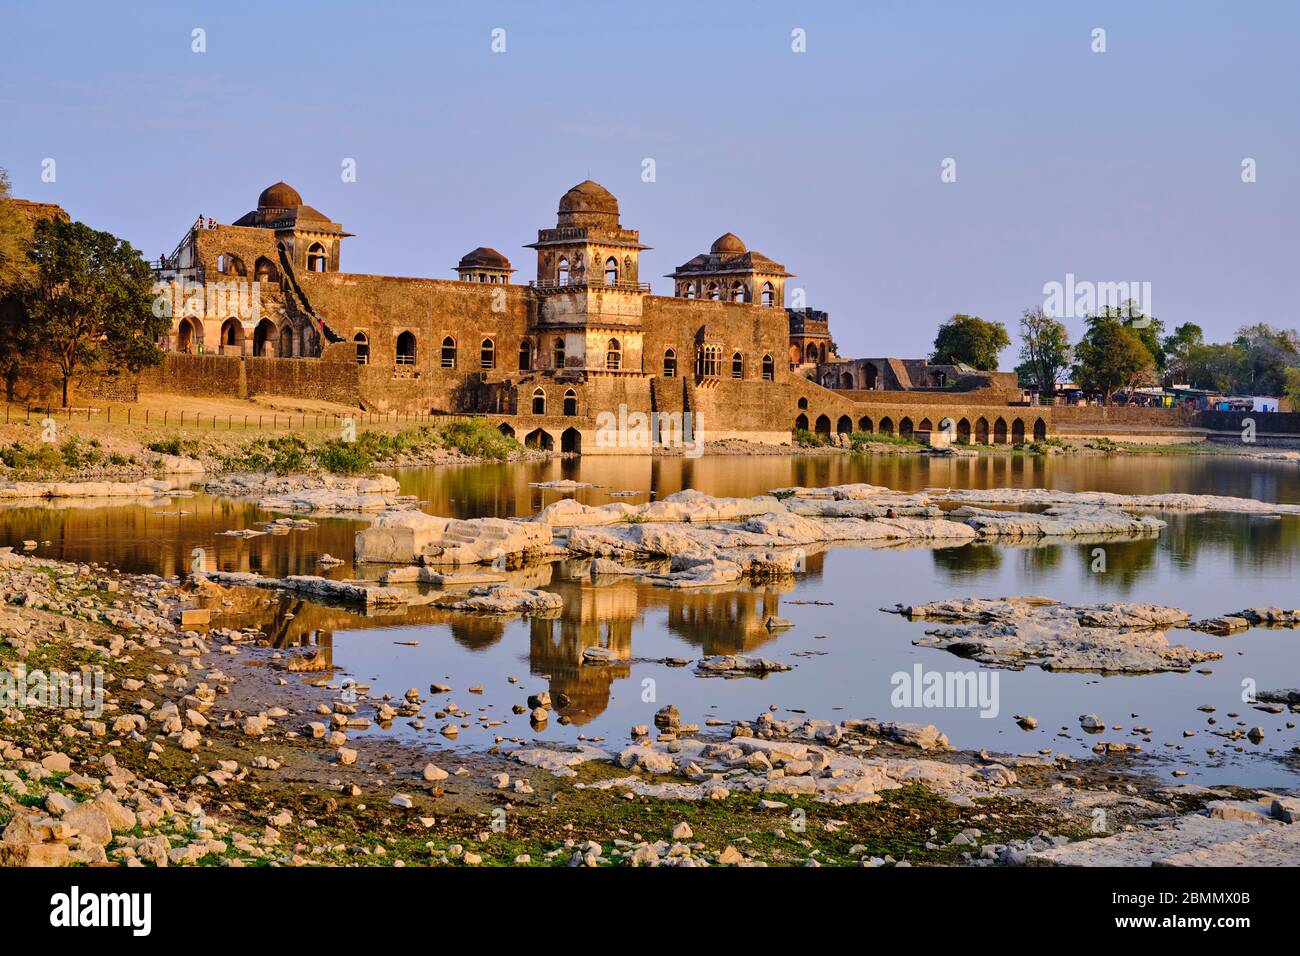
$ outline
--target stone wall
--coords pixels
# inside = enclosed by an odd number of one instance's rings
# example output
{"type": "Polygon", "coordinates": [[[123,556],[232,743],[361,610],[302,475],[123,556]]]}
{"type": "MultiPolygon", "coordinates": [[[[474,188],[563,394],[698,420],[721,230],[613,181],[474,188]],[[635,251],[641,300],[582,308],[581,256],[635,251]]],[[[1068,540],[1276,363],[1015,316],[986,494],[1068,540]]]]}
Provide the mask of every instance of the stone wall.
{"type": "Polygon", "coordinates": [[[1300,413],[1272,413],[1204,411],[1198,415],[1199,424],[1210,430],[1230,432],[1238,434],[1242,433],[1247,419],[1253,420],[1256,433],[1264,435],[1300,435],[1300,413]]]}

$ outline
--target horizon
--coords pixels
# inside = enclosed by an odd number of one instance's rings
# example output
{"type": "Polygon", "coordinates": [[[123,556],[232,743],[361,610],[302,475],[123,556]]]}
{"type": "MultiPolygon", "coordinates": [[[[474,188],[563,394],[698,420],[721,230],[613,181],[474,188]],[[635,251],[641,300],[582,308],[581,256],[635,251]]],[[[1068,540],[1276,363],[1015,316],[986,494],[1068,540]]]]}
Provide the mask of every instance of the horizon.
{"type": "MultiPolygon", "coordinates": [[[[463,14],[399,2],[379,13],[332,3],[246,11],[160,7],[139,23],[87,4],[58,24],[38,9],[18,9],[0,46],[2,102],[11,120],[0,153],[17,198],[61,204],[73,218],[121,236],[150,259],[172,248],[199,213],[228,224],[255,206],[258,192],[280,179],[354,235],[343,247],[343,272],[450,279],[458,258],[479,245],[502,250],[525,285],[535,272],[526,244],[553,222],[560,194],[589,177],[619,198],[621,219],[651,247],[641,264],[657,295],[672,294],[666,275],[728,231],[788,268],[811,308],[827,311],[842,356],[926,357],[939,324],[956,312],[1004,323],[1013,340],[999,367],[1015,365],[1020,311],[1042,303],[1051,282],[1149,283],[1152,311],[1168,328],[1195,321],[1214,342],[1259,322],[1289,328],[1297,289],[1291,233],[1300,195],[1294,166],[1300,130],[1279,122],[1300,72],[1285,40],[1300,11],[1277,4],[1247,23],[1211,3],[1092,4],[1043,9],[1019,2],[977,12],[950,3],[797,9],[760,1],[700,10],[675,2],[578,18],[579,6],[539,9],[511,2],[463,14]],[[807,53],[791,51],[791,30],[806,29],[807,53]],[[1089,50],[1097,27],[1107,30],[1105,53],[1089,50]],[[195,27],[205,30],[206,53],[190,51],[195,27]],[[941,182],[942,163],[956,159],[956,182],[941,182]],[[57,161],[55,182],[41,181],[46,158],[57,161]],[[505,52],[491,51],[497,27],[505,29],[505,52]],[[1255,162],[1256,182],[1242,182],[1244,160],[1255,162]],[[655,181],[641,180],[646,158],[655,160],[655,181]],[[341,166],[356,163],[356,182],[343,182],[341,166]],[[45,78],[56,53],[60,77],[45,78]]],[[[1072,341],[1081,334],[1081,319],[1067,317],[1072,341]]]]}

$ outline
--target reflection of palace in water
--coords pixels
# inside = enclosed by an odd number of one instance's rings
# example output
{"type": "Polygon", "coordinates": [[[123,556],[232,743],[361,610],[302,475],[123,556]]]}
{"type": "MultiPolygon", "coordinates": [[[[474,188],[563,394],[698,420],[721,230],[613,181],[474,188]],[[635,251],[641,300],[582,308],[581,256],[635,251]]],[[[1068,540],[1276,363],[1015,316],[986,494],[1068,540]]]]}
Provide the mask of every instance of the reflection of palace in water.
{"type": "MultiPolygon", "coordinates": [[[[726,589],[667,589],[625,578],[591,581],[586,560],[533,566],[508,574],[512,586],[547,587],[564,598],[563,610],[553,616],[528,618],[529,673],[546,679],[553,700],[568,699],[558,712],[580,726],[606,710],[614,682],[631,676],[631,664],[584,665],[582,652],[591,647],[608,648],[619,661],[636,658],[633,636],[648,612],[662,611],[667,631],[685,643],[681,658],[752,652],[777,638],[766,626],[767,618],[780,615],[780,595],[794,588],[793,580],[736,585],[726,589]]],[[[362,613],[354,609],[327,606],[290,595],[236,587],[222,597],[234,605],[215,607],[221,619],[213,623],[259,627],[268,644],[296,662],[292,668],[328,676],[334,665],[334,632],[393,626],[446,626],[454,642],[472,652],[500,644],[515,619],[419,606],[362,613]]],[[[820,574],[823,555],[809,555],[808,574],[820,574]]]]}

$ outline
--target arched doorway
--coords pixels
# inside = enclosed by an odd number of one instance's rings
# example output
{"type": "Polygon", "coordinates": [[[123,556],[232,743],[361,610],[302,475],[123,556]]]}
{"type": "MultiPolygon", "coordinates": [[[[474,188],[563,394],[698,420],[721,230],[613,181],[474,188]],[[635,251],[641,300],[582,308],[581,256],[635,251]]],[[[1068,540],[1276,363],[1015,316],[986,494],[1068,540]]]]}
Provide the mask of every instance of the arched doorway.
{"type": "Polygon", "coordinates": [[[894,424],[892,418],[887,415],[880,420],[878,428],[879,433],[883,435],[894,435],[894,424]]]}
{"type": "Polygon", "coordinates": [[[1018,445],[1024,444],[1025,438],[1025,429],[1024,420],[1017,418],[1012,421],[1011,432],[1012,443],[1018,445]]]}
{"type": "Polygon", "coordinates": [[[981,417],[976,420],[975,426],[974,439],[976,444],[985,445],[989,444],[989,424],[986,418],[981,417]]]}
{"type": "Polygon", "coordinates": [[[580,453],[581,447],[581,434],[577,429],[572,427],[565,430],[561,435],[561,451],[564,453],[571,453],[575,454],[580,453]]]}
{"type": "Polygon", "coordinates": [[[177,334],[177,344],[176,351],[183,353],[188,353],[194,350],[195,344],[198,339],[194,322],[189,318],[183,318],[178,325],[177,334]]]}
{"type": "Polygon", "coordinates": [[[263,319],[255,326],[253,341],[253,355],[257,357],[265,357],[274,355],[276,337],[277,333],[274,324],[268,319],[263,319]]]}
{"type": "Polygon", "coordinates": [[[956,429],[956,440],[962,444],[970,444],[971,440],[971,425],[968,419],[963,418],[958,421],[956,429]]]}
{"type": "Polygon", "coordinates": [[[852,431],[852,421],[849,415],[843,415],[837,420],[836,429],[837,434],[850,434],[852,431]]]}
{"type": "Polygon", "coordinates": [[[796,418],[795,425],[795,430],[805,432],[809,430],[809,420],[805,414],[801,414],[796,418]]]}
{"type": "Polygon", "coordinates": [[[1044,441],[1047,436],[1047,428],[1045,422],[1042,418],[1037,418],[1033,427],[1033,435],[1034,441],[1039,442],[1044,441]]]}
{"type": "Polygon", "coordinates": [[[993,444],[1006,444],[1008,434],[1006,421],[1000,417],[995,420],[993,428],[993,444]]]}
{"type": "Polygon", "coordinates": [[[219,348],[222,355],[231,354],[238,355],[244,352],[244,330],[241,321],[233,317],[226,320],[221,327],[219,348]]]}
{"type": "Polygon", "coordinates": [[[840,387],[843,389],[855,389],[855,381],[852,373],[846,371],[841,374],[840,379],[840,387]]]}
{"type": "Polygon", "coordinates": [[[277,354],[281,357],[292,357],[294,353],[293,346],[293,327],[287,322],[279,329],[278,339],[277,354]]]}
{"type": "Polygon", "coordinates": [[[903,417],[899,423],[899,435],[906,439],[912,439],[914,434],[914,429],[912,420],[908,417],[903,417]]]}
{"type": "Polygon", "coordinates": [[[528,433],[525,437],[524,443],[527,447],[549,451],[554,450],[554,441],[551,435],[543,429],[539,428],[528,433]]]}
{"type": "Polygon", "coordinates": [[[872,419],[868,416],[863,416],[858,423],[858,429],[860,432],[869,434],[872,433],[873,425],[872,419]]]}
{"type": "Polygon", "coordinates": [[[878,370],[874,364],[868,363],[864,369],[864,377],[865,375],[864,388],[867,390],[874,390],[877,388],[878,370]]]}
{"type": "Polygon", "coordinates": [[[816,418],[815,430],[817,434],[829,436],[831,432],[831,422],[828,416],[824,414],[816,418]]]}
{"type": "Polygon", "coordinates": [[[499,424],[498,429],[500,433],[509,438],[515,438],[516,433],[513,427],[509,423],[503,422],[499,424]]]}

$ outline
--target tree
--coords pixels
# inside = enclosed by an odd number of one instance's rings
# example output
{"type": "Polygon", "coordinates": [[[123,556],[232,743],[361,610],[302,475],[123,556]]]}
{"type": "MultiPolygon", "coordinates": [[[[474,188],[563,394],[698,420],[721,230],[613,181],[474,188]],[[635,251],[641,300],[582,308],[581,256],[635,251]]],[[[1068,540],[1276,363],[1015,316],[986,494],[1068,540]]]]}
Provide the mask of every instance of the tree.
{"type": "Polygon", "coordinates": [[[1174,383],[1188,382],[1189,361],[1192,350],[1204,344],[1203,329],[1198,325],[1190,322],[1177,326],[1173,333],[1161,342],[1166,358],[1165,370],[1174,383]]]}
{"type": "Polygon", "coordinates": [[[1122,387],[1131,391],[1138,386],[1154,382],[1156,373],[1154,360],[1148,348],[1133,330],[1104,310],[1102,314],[1088,318],[1089,327],[1075,351],[1077,360],[1075,375],[1077,383],[1087,391],[1099,393],[1107,404],[1111,395],[1122,387]]]}
{"type": "Polygon", "coordinates": [[[70,384],[75,377],[89,371],[112,368],[134,371],[160,361],[162,354],[155,344],[169,321],[152,313],[152,274],[146,262],[130,244],[78,222],[42,220],[36,224],[30,258],[34,266],[33,280],[24,297],[29,337],[58,368],[62,378],[62,404],[68,406],[70,384]]]}
{"type": "Polygon", "coordinates": [[[941,325],[934,341],[934,352],[929,360],[934,364],[964,364],[983,371],[997,371],[1000,351],[1010,345],[1010,339],[1004,325],[998,322],[987,322],[978,317],[962,314],[955,314],[941,325]]]}
{"type": "Polygon", "coordinates": [[[1188,352],[1186,381],[1190,386],[1222,393],[1235,393],[1245,374],[1246,360],[1244,351],[1234,343],[1215,344],[1208,343],[1192,346],[1188,352]]]}
{"type": "Polygon", "coordinates": [[[31,227],[14,206],[10,192],[10,182],[6,171],[0,168],[0,376],[4,377],[6,399],[12,401],[14,387],[21,368],[21,358],[25,351],[27,326],[23,310],[23,298],[32,276],[32,264],[28,256],[31,240],[31,227]]]}
{"type": "Polygon", "coordinates": [[[1300,367],[1290,367],[1285,370],[1284,377],[1284,396],[1291,401],[1295,409],[1300,410],[1300,367]]]}
{"type": "Polygon", "coordinates": [[[1135,335],[1151,355],[1154,366],[1157,370],[1164,370],[1166,363],[1166,356],[1162,341],[1164,326],[1161,320],[1153,316],[1145,315],[1134,301],[1130,299],[1125,301],[1118,307],[1106,305],[1094,316],[1088,316],[1086,320],[1090,322],[1095,318],[1108,318],[1119,322],[1135,335]]]}
{"type": "Polygon", "coordinates": [[[1286,368],[1300,366],[1300,335],[1294,330],[1281,330],[1262,323],[1240,329],[1233,343],[1241,350],[1243,357],[1242,375],[1235,390],[1244,394],[1277,396],[1283,394],[1286,368]]]}
{"type": "Polygon", "coordinates": [[[1073,351],[1069,343],[1067,329],[1062,322],[1046,314],[1040,306],[1023,311],[1020,323],[1022,345],[1020,353],[1021,364],[1016,368],[1022,385],[1036,389],[1041,393],[1052,394],[1072,360],[1073,351]]]}

